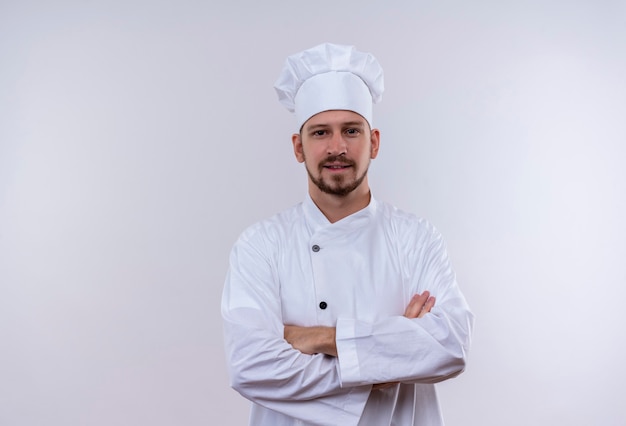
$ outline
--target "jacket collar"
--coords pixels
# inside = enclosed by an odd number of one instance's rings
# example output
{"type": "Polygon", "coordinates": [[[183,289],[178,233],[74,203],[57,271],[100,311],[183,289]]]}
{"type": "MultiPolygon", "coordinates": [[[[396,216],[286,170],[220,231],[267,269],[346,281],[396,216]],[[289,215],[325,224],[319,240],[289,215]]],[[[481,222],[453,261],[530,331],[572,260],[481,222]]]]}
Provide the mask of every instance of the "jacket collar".
{"type": "Polygon", "coordinates": [[[307,224],[312,234],[316,233],[323,230],[327,230],[333,233],[333,231],[346,232],[361,227],[374,217],[378,203],[375,198],[371,195],[369,204],[364,208],[332,224],[317,206],[307,192],[303,205],[303,208],[307,224]]]}

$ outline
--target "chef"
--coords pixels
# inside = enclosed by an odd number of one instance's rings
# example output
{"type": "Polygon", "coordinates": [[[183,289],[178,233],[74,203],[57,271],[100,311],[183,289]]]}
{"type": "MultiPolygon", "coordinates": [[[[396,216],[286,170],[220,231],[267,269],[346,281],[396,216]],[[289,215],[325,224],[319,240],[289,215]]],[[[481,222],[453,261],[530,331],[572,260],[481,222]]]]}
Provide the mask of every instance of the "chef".
{"type": "Polygon", "coordinates": [[[465,368],[474,318],[457,284],[441,235],[426,221],[374,198],[369,188],[367,170],[380,148],[380,131],[373,127],[373,103],[380,101],[383,89],[383,71],[373,55],[357,51],[354,47],[326,43],[288,57],[275,87],[281,103],[295,114],[298,132],[291,136],[295,159],[304,164],[308,177],[308,192],[303,202],[245,230],[232,249],[222,302],[226,354],[232,387],[252,402],[250,425],[285,426],[299,425],[366,426],[399,425],[444,425],[433,384],[459,375],[465,368]]]}

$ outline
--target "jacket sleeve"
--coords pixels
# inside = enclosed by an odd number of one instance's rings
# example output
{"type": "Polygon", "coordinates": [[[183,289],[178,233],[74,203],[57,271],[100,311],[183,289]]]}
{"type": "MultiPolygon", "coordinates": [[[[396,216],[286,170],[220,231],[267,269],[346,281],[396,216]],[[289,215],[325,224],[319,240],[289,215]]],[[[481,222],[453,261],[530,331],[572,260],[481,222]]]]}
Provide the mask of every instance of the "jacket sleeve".
{"type": "Polygon", "coordinates": [[[405,278],[411,295],[428,290],[436,299],[435,305],[430,312],[422,318],[410,319],[400,316],[383,318],[372,322],[366,322],[351,318],[339,318],[337,324],[337,344],[340,375],[343,386],[354,386],[370,383],[380,383],[398,381],[408,383],[435,383],[458,375],[464,370],[474,322],[474,318],[458,286],[448,258],[442,237],[432,226],[424,221],[419,221],[415,227],[401,231],[397,237],[399,242],[398,250],[402,259],[405,278]]]}
{"type": "Polygon", "coordinates": [[[328,425],[356,425],[359,420],[372,386],[341,387],[337,358],[321,354],[311,355],[303,354],[284,340],[284,326],[282,320],[280,290],[278,280],[261,242],[245,233],[235,245],[231,253],[230,262],[222,299],[222,310],[226,355],[232,387],[246,398],[262,406],[311,424],[328,425]]]}

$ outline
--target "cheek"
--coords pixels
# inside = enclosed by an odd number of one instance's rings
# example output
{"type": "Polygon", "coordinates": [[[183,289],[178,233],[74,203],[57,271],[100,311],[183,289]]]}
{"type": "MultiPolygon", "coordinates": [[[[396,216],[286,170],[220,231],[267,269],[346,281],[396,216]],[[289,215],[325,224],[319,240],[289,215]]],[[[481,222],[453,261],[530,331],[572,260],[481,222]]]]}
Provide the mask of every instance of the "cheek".
{"type": "Polygon", "coordinates": [[[374,152],[371,147],[366,147],[360,152],[359,159],[360,157],[362,161],[367,161],[371,159],[374,152]]]}
{"type": "Polygon", "coordinates": [[[303,158],[304,158],[310,162],[316,162],[325,157],[325,152],[324,150],[317,146],[310,146],[305,150],[303,150],[302,154],[303,158]]]}

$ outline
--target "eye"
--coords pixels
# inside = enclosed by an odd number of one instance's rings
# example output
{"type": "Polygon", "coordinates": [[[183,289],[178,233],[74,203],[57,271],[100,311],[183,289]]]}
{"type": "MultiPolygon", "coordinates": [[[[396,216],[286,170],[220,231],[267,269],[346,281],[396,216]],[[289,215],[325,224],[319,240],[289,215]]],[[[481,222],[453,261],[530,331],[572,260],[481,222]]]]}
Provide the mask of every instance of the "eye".
{"type": "Polygon", "coordinates": [[[325,130],[314,130],[316,131],[312,132],[312,136],[314,136],[318,137],[323,136],[327,134],[327,131],[325,130]]]}
{"type": "Polygon", "coordinates": [[[350,136],[356,136],[360,134],[360,133],[359,129],[355,128],[349,128],[347,129],[346,129],[345,133],[350,136]]]}

